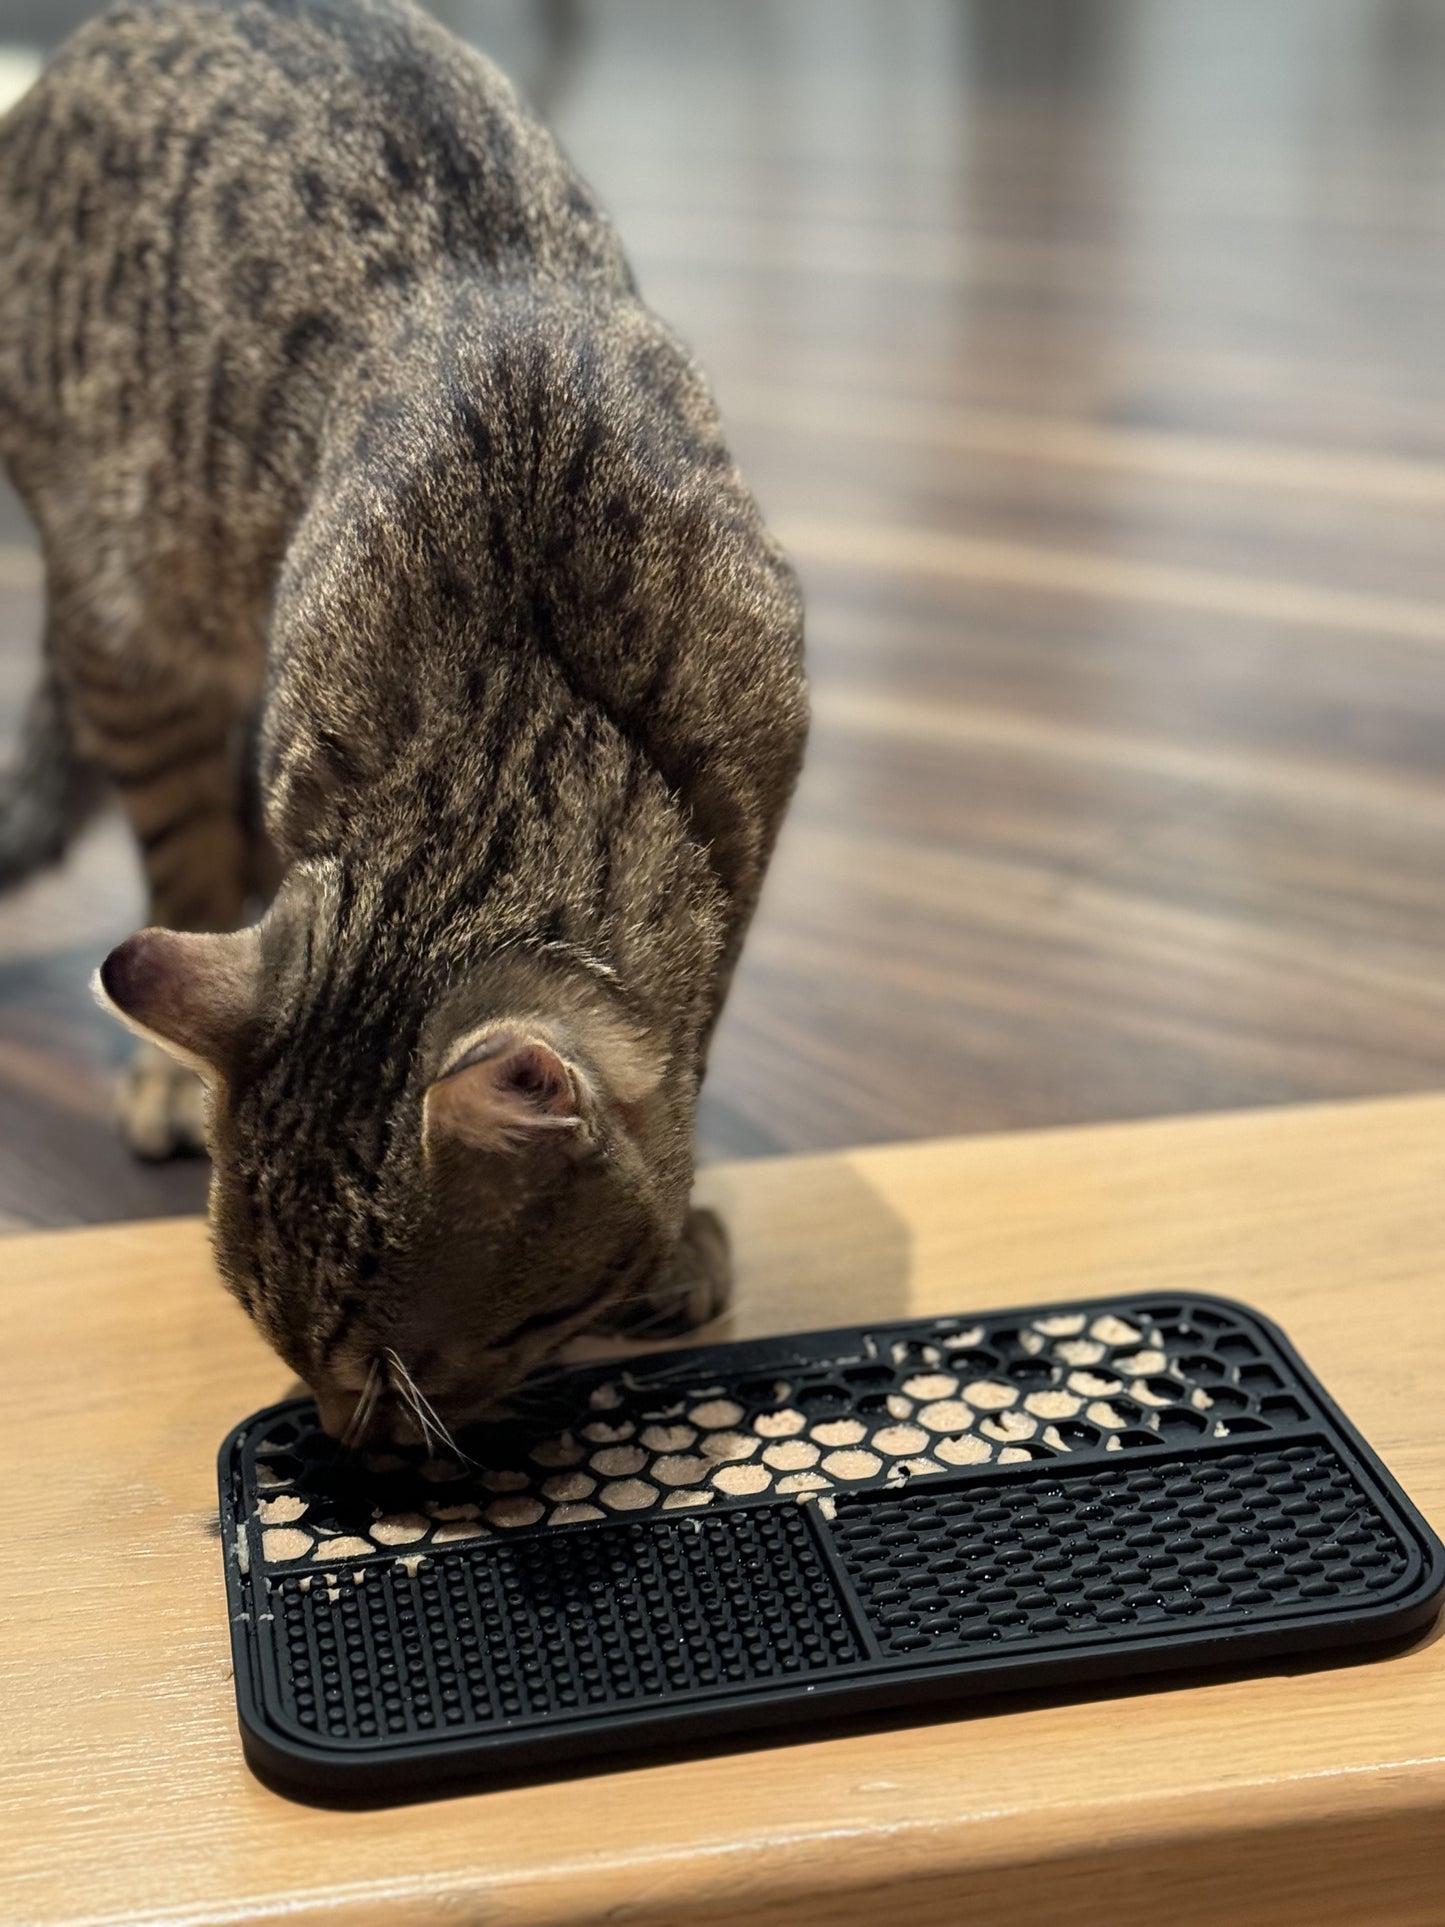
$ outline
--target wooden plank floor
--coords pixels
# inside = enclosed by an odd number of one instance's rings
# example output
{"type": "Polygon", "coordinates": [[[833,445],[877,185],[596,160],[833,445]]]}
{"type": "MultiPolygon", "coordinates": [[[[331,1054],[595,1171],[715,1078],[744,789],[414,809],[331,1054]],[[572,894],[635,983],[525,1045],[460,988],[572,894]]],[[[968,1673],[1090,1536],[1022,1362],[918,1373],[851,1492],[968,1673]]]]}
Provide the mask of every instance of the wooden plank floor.
{"type": "MultiPolygon", "coordinates": [[[[1440,1086],[1445,1080],[1445,136],[1445,7],[1425,0],[1057,0],[746,0],[597,0],[549,9],[568,34],[552,67],[526,9],[452,0],[446,16],[548,91],[557,130],[618,216],[648,294],[709,365],[745,469],[806,578],[817,717],[811,759],[715,1057],[701,1130],[706,1151],[736,1154],[1440,1086]]],[[[117,826],[105,825],[60,875],[0,904],[0,1223],[50,1224],[195,1207],[203,1171],[136,1171],[109,1136],[107,1083],[121,1046],[83,991],[92,964],[139,914],[134,867],[117,826]]],[[[0,729],[10,729],[29,678],[38,616],[34,565],[12,505],[0,507],[0,729]]],[[[2,32],[59,32],[59,11],[16,0],[2,32]]]]}

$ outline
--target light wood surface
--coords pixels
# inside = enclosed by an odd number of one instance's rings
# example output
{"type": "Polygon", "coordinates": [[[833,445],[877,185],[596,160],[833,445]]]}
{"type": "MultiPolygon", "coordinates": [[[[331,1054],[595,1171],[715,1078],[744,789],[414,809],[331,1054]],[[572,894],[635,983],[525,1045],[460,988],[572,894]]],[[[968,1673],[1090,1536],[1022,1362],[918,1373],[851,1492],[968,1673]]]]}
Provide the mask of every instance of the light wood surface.
{"type": "MultiPolygon", "coordinates": [[[[1418,1927],[1445,1919],[1445,1656],[1432,1633],[1403,1655],[1070,1702],[1033,1698],[963,1717],[875,1723],[774,1742],[370,1812],[309,1809],[265,1788],[245,1768],[235,1727],[214,1501],[213,1453],[232,1421],[287,1390],[287,1378],[212,1279],[199,1224],[177,1220],[13,1239],[4,1246],[8,1411],[0,1436],[5,1630],[1,1636],[0,1920],[19,1923],[299,1920],[532,1927],[740,1927],[754,1923],[962,1922],[1005,1906],[1046,1927],[1128,1920],[1418,1927]]],[[[939,1143],[714,1169],[704,1185],[733,1227],[742,1280],[733,1336],[1120,1289],[1207,1289],[1237,1295],[1279,1319],[1433,1522],[1445,1523],[1439,1384],[1445,1334],[1445,1098],[1420,1099],[939,1143]]]]}

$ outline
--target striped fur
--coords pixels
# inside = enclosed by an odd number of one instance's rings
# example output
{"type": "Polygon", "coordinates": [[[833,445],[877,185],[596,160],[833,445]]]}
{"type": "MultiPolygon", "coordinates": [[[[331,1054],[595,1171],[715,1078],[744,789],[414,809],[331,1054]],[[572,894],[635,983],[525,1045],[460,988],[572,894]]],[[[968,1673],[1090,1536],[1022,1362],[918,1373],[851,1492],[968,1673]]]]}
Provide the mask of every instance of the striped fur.
{"type": "Polygon", "coordinates": [[[598,1317],[699,1316],[718,1302],[718,1229],[688,1215],[693,1110],[706,1052],[801,758],[806,722],[797,587],[729,458],[700,372],[638,297],[615,235],[588,191],[494,69],[403,0],[159,0],[121,7],[80,32],[0,127],[0,447],[42,533],[48,571],[48,667],[77,757],[108,776],[137,833],[157,926],[218,935],[199,947],[118,952],[102,982],[122,1016],[208,1073],[216,1251],[226,1278],[282,1353],[341,1412],[390,1351],[445,1414],[472,1409],[598,1317]],[[460,1038],[505,1023],[567,1069],[589,1107],[581,1127],[492,1150],[427,1131],[427,1102],[460,1038]],[[253,936],[230,933],[281,878],[274,904],[253,936]]]}

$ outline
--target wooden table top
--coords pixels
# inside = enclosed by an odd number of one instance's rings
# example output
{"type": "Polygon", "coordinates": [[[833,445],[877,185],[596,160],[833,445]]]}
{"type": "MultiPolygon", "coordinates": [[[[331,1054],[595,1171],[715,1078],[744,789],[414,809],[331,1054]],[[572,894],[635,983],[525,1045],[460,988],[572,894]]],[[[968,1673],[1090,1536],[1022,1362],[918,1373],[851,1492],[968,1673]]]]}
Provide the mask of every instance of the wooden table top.
{"type": "MultiPolygon", "coordinates": [[[[0,1920],[31,1923],[202,1921],[488,1922],[489,1927],[864,1922],[886,1907],[921,1927],[1011,1903],[1041,1923],[1258,1921],[1381,1927],[1445,1920],[1445,1658],[1433,1632],[1394,1656],[1074,1700],[1029,1698],[967,1715],[854,1725],[701,1757],[675,1757],[378,1811],[316,1810],[269,1791],[244,1766],[235,1721],[214,1497],[214,1452],[233,1421],[287,1390],[287,1377],[213,1280],[200,1225],[175,1221],[13,1239],[3,1244],[8,1418],[3,1430],[3,1766],[0,1770],[0,1920]]],[[[1130,1289],[1216,1289],[1278,1318],[1430,1519],[1445,1525],[1438,1362],[1445,1344],[1445,1097],[928,1144],[712,1169],[702,1189],[729,1217],[741,1267],[733,1336],[1130,1289]]]]}

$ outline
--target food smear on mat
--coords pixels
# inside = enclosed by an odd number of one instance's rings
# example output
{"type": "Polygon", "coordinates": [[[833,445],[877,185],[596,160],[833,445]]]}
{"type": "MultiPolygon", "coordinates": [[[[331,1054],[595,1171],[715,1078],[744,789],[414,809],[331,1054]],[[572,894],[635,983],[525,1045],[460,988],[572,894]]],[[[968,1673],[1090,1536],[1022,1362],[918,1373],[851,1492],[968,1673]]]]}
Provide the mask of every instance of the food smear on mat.
{"type": "Polygon", "coordinates": [[[856,1355],[800,1361],[786,1373],[719,1379],[722,1352],[710,1351],[697,1378],[582,1367],[576,1391],[554,1385],[546,1411],[463,1435],[458,1454],[425,1458],[416,1448],[367,1453],[339,1470],[334,1449],[305,1412],[273,1420],[256,1448],[251,1512],[262,1555],[272,1566],[339,1563],[537,1530],[781,1500],[810,1504],[829,1491],[873,1484],[892,1488],[983,1466],[1106,1452],[1270,1427],[1218,1334],[1141,1313],[1123,1310],[1046,1312],[1021,1323],[936,1324],[912,1331],[852,1334],[856,1355]]]}

